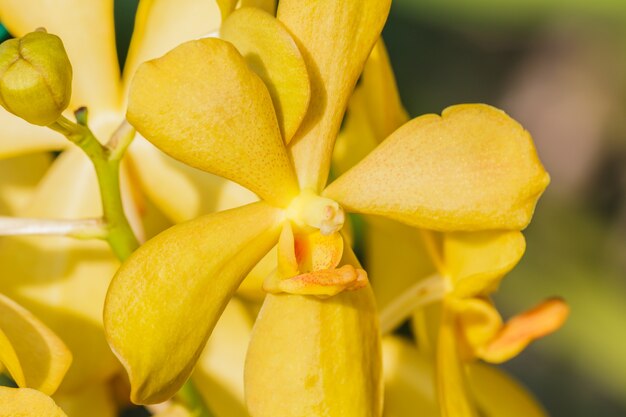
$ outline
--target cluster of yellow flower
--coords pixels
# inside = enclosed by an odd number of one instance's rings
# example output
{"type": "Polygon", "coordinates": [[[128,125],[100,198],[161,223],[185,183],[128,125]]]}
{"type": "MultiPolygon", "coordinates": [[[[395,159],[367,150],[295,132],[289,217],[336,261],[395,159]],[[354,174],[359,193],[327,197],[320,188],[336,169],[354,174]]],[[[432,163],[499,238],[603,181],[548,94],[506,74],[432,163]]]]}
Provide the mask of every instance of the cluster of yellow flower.
{"type": "Polygon", "coordinates": [[[502,111],[483,104],[464,104],[408,121],[380,35],[392,0],[281,0],[277,7],[274,0],[145,0],[140,3],[126,67],[120,77],[115,49],[112,0],[0,0],[0,19],[16,37],[0,45],[0,141],[0,295],[0,371],[7,371],[0,390],[0,416],[114,416],[131,402],[146,405],[157,416],[348,417],[386,416],[499,417],[544,416],[544,411],[523,388],[499,370],[480,362],[500,363],[518,354],[530,342],[559,328],[567,316],[567,305],[554,298],[504,323],[489,297],[525,251],[524,230],[549,179],[538,158],[529,133],[502,111]],[[413,325],[411,338],[393,332],[407,320],[413,325]],[[76,123],[63,115],[67,107],[75,111],[76,123]],[[356,238],[362,251],[353,252],[356,238]]]}

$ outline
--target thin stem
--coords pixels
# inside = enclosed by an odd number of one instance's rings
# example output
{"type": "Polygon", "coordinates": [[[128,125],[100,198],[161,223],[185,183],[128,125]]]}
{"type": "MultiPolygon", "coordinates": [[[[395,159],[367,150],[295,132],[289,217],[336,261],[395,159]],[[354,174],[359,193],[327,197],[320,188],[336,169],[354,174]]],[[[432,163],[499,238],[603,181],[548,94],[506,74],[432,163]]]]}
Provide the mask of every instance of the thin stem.
{"type": "Polygon", "coordinates": [[[110,148],[101,144],[86,125],[77,124],[62,116],[53,124],[49,127],[61,133],[83,150],[93,163],[96,173],[102,201],[104,221],[108,230],[106,239],[115,255],[122,261],[128,258],[139,245],[138,241],[133,232],[125,215],[121,196],[119,171],[121,156],[134,135],[134,130],[130,131],[125,130],[126,134],[121,152],[118,148],[110,148]]]}
{"type": "Polygon", "coordinates": [[[393,302],[383,308],[379,315],[382,335],[390,332],[411,315],[414,311],[431,303],[441,300],[448,291],[447,282],[442,276],[435,274],[418,282],[408,289],[404,291],[401,295],[395,298],[393,302]]]}
{"type": "Polygon", "coordinates": [[[83,239],[91,239],[93,238],[104,239],[108,236],[108,231],[102,219],[88,219],[66,220],[27,218],[20,218],[0,216],[0,236],[33,235],[53,235],[66,236],[83,239]]]}

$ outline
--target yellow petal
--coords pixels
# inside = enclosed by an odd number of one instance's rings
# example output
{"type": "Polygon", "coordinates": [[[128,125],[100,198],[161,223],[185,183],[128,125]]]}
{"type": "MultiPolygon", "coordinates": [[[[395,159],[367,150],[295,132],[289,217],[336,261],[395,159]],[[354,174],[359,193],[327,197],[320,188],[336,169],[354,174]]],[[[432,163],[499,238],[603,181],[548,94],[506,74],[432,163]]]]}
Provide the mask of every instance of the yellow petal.
{"type": "Polygon", "coordinates": [[[414,226],[441,231],[469,231],[489,229],[522,229],[529,223],[537,200],[549,182],[549,178],[538,159],[531,137],[522,127],[503,112],[490,106],[473,104],[453,106],[445,110],[441,116],[428,115],[413,119],[395,132],[364,160],[329,186],[324,195],[337,201],[349,210],[386,216],[414,226]]]}
{"type": "Polygon", "coordinates": [[[245,383],[246,401],[251,415],[256,417],[345,416],[374,417],[382,414],[382,386],[380,342],[373,296],[369,287],[355,292],[344,292],[327,300],[297,295],[268,295],[256,322],[248,351],[245,370],[245,383]]]}
{"type": "Polygon", "coordinates": [[[140,2],[137,10],[132,37],[124,70],[124,83],[126,91],[130,82],[138,67],[143,62],[159,57],[185,41],[196,39],[219,28],[221,20],[220,11],[216,1],[196,0],[146,0],[140,2]]]}
{"type": "Polygon", "coordinates": [[[420,280],[434,274],[435,268],[429,256],[419,231],[414,228],[406,226],[397,222],[372,216],[365,216],[367,226],[365,232],[367,270],[377,301],[378,308],[382,310],[407,289],[420,280]]]}
{"type": "Polygon", "coordinates": [[[305,58],[311,83],[311,100],[308,112],[299,130],[291,143],[291,149],[302,188],[321,191],[326,184],[333,147],[348,101],[367,58],[379,35],[387,17],[391,0],[380,0],[344,1],[340,2],[328,0],[280,0],[277,15],[294,37],[305,58]]]}
{"type": "Polygon", "coordinates": [[[280,22],[271,15],[259,9],[253,8],[244,8],[234,12],[223,24],[220,30],[221,38],[234,44],[245,59],[250,67],[265,83],[271,95],[280,129],[285,142],[289,143],[302,121],[307,111],[310,97],[310,86],[308,73],[303,57],[290,34],[280,22]]]}
{"type": "Polygon", "coordinates": [[[362,92],[368,113],[369,119],[378,142],[382,141],[399,127],[410,119],[401,102],[395,78],[383,40],[379,38],[372,51],[364,67],[358,89],[362,92]]]}
{"type": "Polygon", "coordinates": [[[169,404],[165,409],[161,410],[154,414],[154,417],[193,417],[188,409],[183,406],[179,404],[169,404]]]}
{"type": "Polygon", "coordinates": [[[470,384],[471,390],[482,413],[486,417],[546,417],[548,416],[544,409],[530,393],[518,382],[504,372],[495,367],[479,363],[474,363],[469,365],[468,370],[468,380],[470,384]]]}
{"type": "Polygon", "coordinates": [[[28,388],[11,388],[0,386],[0,415],[4,416],[25,417],[67,417],[65,413],[57,406],[51,398],[36,390],[28,388]]]}
{"type": "Polygon", "coordinates": [[[458,297],[468,297],[491,293],[496,290],[502,277],[512,270],[521,258],[525,250],[525,238],[520,232],[487,231],[488,232],[455,233],[445,233],[443,241],[443,249],[446,271],[453,283],[453,294],[458,297]]]}
{"type": "Polygon", "coordinates": [[[54,399],[61,409],[70,417],[117,417],[118,413],[117,406],[113,398],[110,387],[106,384],[96,384],[92,383],[75,392],[59,395],[55,395],[54,399]]]}
{"type": "Polygon", "coordinates": [[[51,155],[41,153],[3,160],[0,160],[0,214],[7,215],[16,215],[18,211],[26,205],[32,197],[36,186],[43,176],[50,165],[52,160],[51,155]]]}
{"type": "Polygon", "coordinates": [[[442,318],[438,338],[436,356],[436,379],[437,391],[442,417],[478,417],[473,400],[469,395],[465,372],[463,365],[461,361],[457,344],[457,336],[455,314],[449,307],[444,304],[442,318]]]}
{"type": "Polygon", "coordinates": [[[270,96],[263,82],[249,69],[241,56],[231,44],[217,39],[202,39],[183,44],[159,59],[145,63],[139,69],[131,87],[128,118],[141,134],[166,153],[187,164],[232,180],[248,188],[272,204],[285,205],[299,192],[291,162],[283,145],[270,96]]]}
{"type": "Polygon", "coordinates": [[[113,0],[64,0],[52,2],[44,2],[36,0],[3,0],[0,4],[0,14],[3,18],[3,22],[14,36],[21,36],[40,27],[45,27],[47,31],[61,37],[73,67],[73,95],[69,109],[74,109],[81,106],[89,106],[93,117],[97,111],[115,109],[119,104],[119,73],[115,42],[113,15],[113,0]]]}
{"type": "Polygon", "coordinates": [[[250,315],[243,304],[236,299],[232,299],[221,316],[199,360],[192,377],[197,387],[203,395],[210,409],[218,416],[244,417],[248,415],[245,409],[244,399],[243,378],[245,357],[253,323],[250,315]]]}
{"type": "Polygon", "coordinates": [[[0,125],[3,129],[0,133],[0,159],[8,158],[34,152],[63,149],[69,145],[68,141],[56,132],[50,129],[40,126],[33,125],[7,112],[4,108],[0,108],[0,125]]]}
{"type": "Polygon", "coordinates": [[[172,227],[146,243],[123,264],[111,283],[105,304],[104,321],[109,343],[128,372],[131,383],[131,400],[136,403],[156,403],[166,400],[178,390],[190,374],[219,316],[239,284],[252,267],[276,243],[280,211],[261,202],[244,207],[201,217],[195,220],[172,227]]]}
{"type": "Polygon", "coordinates": [[[238,0],[216,0],[220,10],[222,18],[222,21],[226,20],[229,16],[234,10],[237,4],[238,0]]]}
{"type": "Polygon", "coordinates": [[[496,336],[501,329],[502,325],[502,319],[499,313],[491,303],[482,299],[475,298],[464,300],[455,300],[451,303],[456,315],[459,334],[463,336],[459,343],[461,351],[463,351],[465,360],[468,361],[475,358],[477,352],[481,352],[484,347],[496,336]]]}
{"type": "Polygon", "coordinates": [[[514,317],[508,321],[496,337],[480,352],[479,356],[486,361],[493,363],[500,363],[510,359],[518,354],[529,344],[533,341],[556,331],[563,325],[569,314],[569,308],[563,300],[554,298],[547,300],[532,309],[514,317]]]}
{"type": "Polygon", "coordinates": [[[72,360],[72,355],[62,341],[48,328],[29,312],[8,298],[0,294],[0,361],[6,367],[18,386],[33,388],[49,395],[57,389],[69,367],[72,360]]]}
{"type": "MultiPolygon", "coordinates": [[[[87,382],[104,381],[120,370],[119,366],[104,337],[102,321],[102,310],[107,287],[118,265],[107,244],[96,240],[79,240],[63,237],[45,237],[34,236],[5,238],[0,241],[0,264],[2,268],[0,275],[0,291],[30,311],[61,338],[73,354],[73,362],[58,392],[68,392],[84,387],[87,382]]],[[[18,214],[24,217],[59,218],[65,219],[101,216],[99,191],[92,164],[79,148],[74,148],[63,153],[55,161],[40,184],[31,202],[18,214]]]]}
{"type": "Polygon", "coordinates": [[[432,362],[429,357],[420,353],[411,343],[399,337],[389,337],[383,338],[383,358],[385,381],[384,417],[414,417],[419,409],[419,417],[439,417],[440,415],[436,400],[435,388],[433,381],[434,370],[432,362]]]}
{"type": "Polygon", "coordinates": [[[264,280],[277,269],[277,246],[275,246],[259,261],[246,277],[238,289],[237,294],[247,301],[256,302],[262,302],[266,294],[262,289],[264,280]]]}
{"type": "Polygon", "coordinates": [[[276,0],[241,0],[240,3],[241,7],[256,7],[261,9],[275,16],[276,8],[276,0]]]}
{"type": "Polygon", "coordinates": [[[245,205],[258,200],[253,193],[237,184],[217,176],[186,165],[164,154],[143,138],[137,136],[131,146],[129,154],[132,165],[133,171],[142,189],[153,203],[172,221],[178,223],[196,218],[201,215],[245,205]]]}

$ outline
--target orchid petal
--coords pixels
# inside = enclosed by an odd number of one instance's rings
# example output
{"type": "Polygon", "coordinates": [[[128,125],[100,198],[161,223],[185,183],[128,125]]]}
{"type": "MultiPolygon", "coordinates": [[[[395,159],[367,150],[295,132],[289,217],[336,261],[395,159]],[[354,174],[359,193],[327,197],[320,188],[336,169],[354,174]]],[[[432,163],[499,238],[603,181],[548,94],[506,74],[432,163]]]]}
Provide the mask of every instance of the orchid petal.
{"type": "Polygon", "coordinates": [[[216,0],[217,3],[219,7],[221,13],[222,21],[225,21],[235,9],[237,5],[238,1],[239,0],[216,0]]]}
{"type": "Polygon", "coordinates": [[[53,398],[69,417],[82,417],[86,416],[93,417],[117,417],[118,413],[117,406],[115,402],[109,385],[105,383],[96,384],[92,383],[84,387],[77,391],[60,395],[55,395],[53,398]]]}
{"type": "Polygon", "coordinates": [[[282,141],[270,96],[263,82],[250,70],[242,57],[230,43],[217,39],[202,39],[183,44],[161,58],[143,64],[137,72],[130,93],[128,119],[143,136],[169,155],[191,166],[225,177],[241,184],[272,204],[287,205],[298,192],[298,188],[291,162],[282,141]]]}
{"type": "Polygon", "coordinates": [[[273,15],[277,14],[276,13],[276,4],[277,0],[241,0],[240,3],[241,7],[255,7],[263,10],[273,15]]]}
{"type": "Polygon", "coordinates": [[[377,301],[379,309],[383,309],[410,287],[421,279],[431,276],[436,272],[423,241],[420,231],[397,222],[372,216],[367,216],[366,243],[365,249],[367,262],[367,270],[377,301]]]}
{"type": "Polygon", "coordinates": [[[41,153],[3,160],[0,160],[0,214],[7,215],[16,215],[18,211],[26,205],[32,197],[37,184],[41,179],[50,165],[52,160],[51,156],[46,154],[41,153]]]}
{"type": "Polygon", "coordinates": [[[439,417],[440,415],[437,405],[433,381],[433,374],[434,370],[430,358],[420,353],[411,343],[398,337],[383,337],[383,359],[385,379],[385,417],[410,417],[415,416],[415,411],[419,410],[419,417],[439,417]]]}
{"type": "Polygon", "coordinates": [[[131,400],[136,403],[156,403],[166,400],[174,394],[189,376],[224,307],[246,274],[276,242],[279,228],[280,212],[264,203],[256,203],[244,207],[209,215],[172,227],[141,246],[121,267],[111,283],[105,304],[104,323],[110,345],[127,370],[131,383],[131,400]]]}
{"type": "Polygon", "coordinates": [[[62,341],[48,328],[29,312],[10,299],[0,294],[0,361],[6,367],[18,386],[33,388],[49,395],[56,391],[67,371],[72,360],[72,355],[62,341]]]}
{"type": "Polygon", "coordinates": [[[334,144],[348,101],[369,54],[378,38],[388,14],[391,0],[336,1],[326,0],[280,0],[277,15],[294,37],[305,59],[311,83],[311,99],[308,112],[300,128],[290,144],[300,183],[303,188],[320,192],[326,183],[334,144]]]}
{"type": "Polygon", "coordinates": [[[133,33],[124,70],[124,91],[127,91],[132,78],[141,63],[158,57],[184,42],[198,38],[219,28],[221,20],[220,11],[216,1],[196,0],[142,0],[138,6],[133,33]]]}
{"type": "Polygon", "coordinates": [[[33,125],[23,120],[8,112],[4,108],[0,108],[0,126],[2,126],[2,136],[0,139],[0,160],[30,153],[54,150],[61,150],[68,146],[69,142],[56,132],[50,129],[40,126],[33,125]]]}
{"type": "Polygon", "coordinates": [[[437,390],[442,417],[477,417],[477,413],[471,397],[469,395],[466,378],[465,371],[462,364],[457,343],[457,333],[455,315],[453,311],[448,307],[444,305],[441,323],[438,338],[436,356],[436,380],[437,390]]]}
{"type": "MultiPolygon", "coordinates": [[[[73,354],[73,362],[58,392],[76,391],[88,382],[106,380],[119,370],[119,366],[105,339],[101,320],[104,298],[110,279],[119,265],[106,243],[96,240],[80,240],[64,237],[4,237],[0,242],[0,264],[2,268],[0,275],[0,291],[33,313],[62,339],[73,354]]],[[[41,182],[28,206],[17,214],[24,217],[70,219],[101,216],[100,199],[97,182],[92,164],[79,148],[73,148],[61,154],[55,161],[41,182]]]]}
{"type": "Polygon", "coordinates": [[[397,130],[364,160],[334,182],[325,190],[324,195],[337,201],[347,209],[358,212],[386,216],[414,226],[441,231],[472,231],[490,229],[520,230],[529,223],[537,200],[549,182],[549,178],[538,159],[531,137],[520,125],[501,111],[489,106],[472,104],[455,106],[446,109],[442,116],[428,115],[414,119],[397,130]]]}
{"type": "Polygon", "coordinates": [[[525,241],[523,235],[516,231],[488,231],[486,232],[456,233],[448,233],[444,235],[443,244],[443,253],[446,271],[453,281],[453,294],[458,297],[469,297],[495,292],[502,277],[512,270],[521,258],[525,250],[525,241]]]}
{"type": "Polygon", "coordinates": [[[220,31],[221,38],[234,44],[245,59],[250,67],[265,83],[271,95],[279,125],[285,143],[289,143],[302,121],[307,111],[310,97],[310,86],[307,68],[301,53],[293,39],[284,26],[273,16],[259,9],[253,8],[244,8],[234,12],[223,24],[220,31]]]}
{"type": "Polygon", "coordinates": [[[259,200],[253,193],[237,184],[217,176],[186,165],[164,154],[143,138],[137,137],[131,146],[130,156],[134,173],[143,190],[152,202],[172,221],[177,223],[199,217],[200,215],[241,206],[259,200]]]}
{"type": "Polygon", "coordinates": [[[380,416],[382,412],[382,378],[380,345],[375,307],[370,287],[350,292],[343,292],[329,299],[296,295],[268,295],[256,321],[246,360],[244,379],[247,405],[251,415],[258,417],[280,416],[284,417],[333,415],[369,417],[380,416]]]}
{"type": "Polygon", "coordinates": [[[545,301],[534,308],[514,317],[507,322],[496,337],[491,340],[479,354],[480,358],[492,363],[501,363],[512,358],[518,354],[529,344],[533,341],[543,337],[559,329],[565,322],[569,314],[569,308],[563,300],[554,298],[545,301]]]}
{"type": "Polygon", "coordinates": [[[534,397],[517,381],[498,368],[479,363],[473,363],[468,366],[468,379],[471,390],[482,412],[485,417],[548,417],[547,413],[534,397]]]}
{"type": "Polygon", "coordinates": [[[0,13],[3,17],[3,22],[14,36],[22,36],[40,27],[45,27],[49,32],[59,36],[62,40],[73,67],[73,87],[70,108],[89,106],[92,114],[96,111],[117,109],[120,99],[118,63],[115,42],[113,14],[113,0],[63,0],[50,2],[35,0],[1,0],[0,5],[0,13]]]}
{"type": "Polygon", "coordinates": [[[32,417],[68,417],[54,402],[51,398],[39,391],[28,388],[12,388],[0,386],[0,415],[7,416],[32,417]]]}
{"type": "Polygon", "coordinates": [[[209,407],[217,416],[245,416],[249,414],[245,411],[243,378],[245,357],[253,323],[252,318],[242,303],[233,297],[229,303],[218,321],[214,330],[199,360],[192,377],[200,391],[206,400],[209,407]]]}
{"type": "Polygon", "coordinates": [[[496,336],[501,329],[502,325],[502,318],[491,302],[477,298],[471,298],[463,300],[454,300],[450,302],[455,313],[459,335],[464,336],[459,341],[459,350],[464,353],[464,359],[470,361],[476,357],[476,353],[482,351],[484,347],[496,336]]]}

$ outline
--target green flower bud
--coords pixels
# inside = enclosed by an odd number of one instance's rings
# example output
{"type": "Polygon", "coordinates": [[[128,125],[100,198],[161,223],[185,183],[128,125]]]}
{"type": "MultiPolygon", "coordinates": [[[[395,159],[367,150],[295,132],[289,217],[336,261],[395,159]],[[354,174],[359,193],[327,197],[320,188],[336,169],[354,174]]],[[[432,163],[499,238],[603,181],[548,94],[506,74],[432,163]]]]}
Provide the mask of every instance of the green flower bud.
{"type": "Polygon", "coordinates": [[[49,125],[57,120],[68,105],[71,95],[72,69],[70,62],[62,42],[59,37],[39,30],[28,34],[21,38],[11,39],[0,44],[0,104],[8,111],[33,124],[44,126],[49,125]]]}

